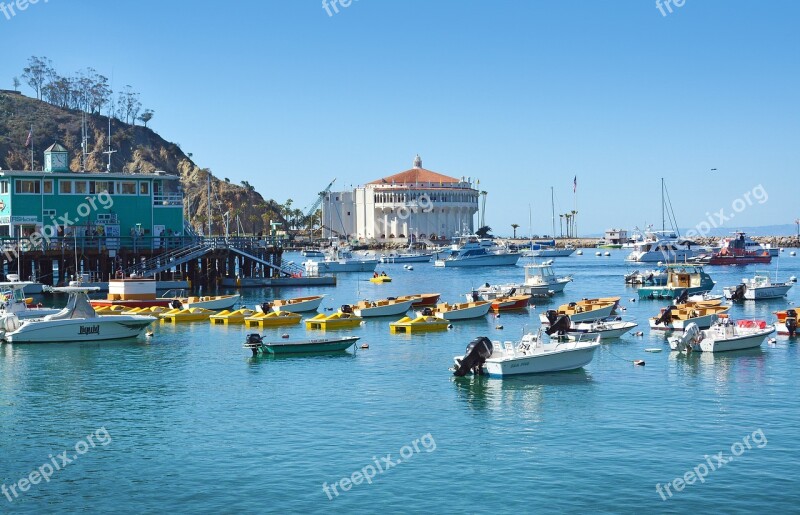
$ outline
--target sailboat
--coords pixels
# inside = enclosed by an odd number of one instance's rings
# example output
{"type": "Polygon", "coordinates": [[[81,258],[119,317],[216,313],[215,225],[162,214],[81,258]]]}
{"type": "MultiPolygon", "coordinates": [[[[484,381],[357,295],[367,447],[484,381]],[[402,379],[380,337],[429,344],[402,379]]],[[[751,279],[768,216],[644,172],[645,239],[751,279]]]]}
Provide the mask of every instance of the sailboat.
{"type": "Polygon", "coordinates": [[[702,246],[690,240],[681,237],[676,227],[674,212],[672,210],[671,201],[669,207],[670,221],[674,228],[673,230],[667,230],[665,221],[666,215],[666,208],[669,198],[663,177],[661,181],[662,209],[662,229],[658,231],[649,230],[645,232],[645,238],[634,245],[634,250],[626,257],[626,261],[633,262],[650,262],[683,263],[697,255],[704,250],[702,246]]]}
{"type": "Polygon", "coordinates": [[[564,248],[556,248],[555,233],[555,217],[554,202],[553,187],[551,187],[551,199],[552,221],[553,240],[546,242],[531,243],[531,249],[522,253],[523,256],[528,257],[551,258],[558,257],[567,257],[572,255],[576,250],[572,245],[565,245],[564,248]]]}

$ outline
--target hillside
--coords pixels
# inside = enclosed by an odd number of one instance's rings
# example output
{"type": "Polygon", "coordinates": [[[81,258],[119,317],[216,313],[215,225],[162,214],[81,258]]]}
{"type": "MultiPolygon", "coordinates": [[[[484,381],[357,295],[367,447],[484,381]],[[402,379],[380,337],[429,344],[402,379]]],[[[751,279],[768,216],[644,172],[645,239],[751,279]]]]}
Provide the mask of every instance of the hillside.
{"type": "MultiPolygon", "coordinates": [[[[235,232],[235,218],[238,214],[245,232],[267,232],[270,220],[285,223],[280,205],[273,200],[266,200],[248,184],[236,185],[217,178],[209,170],[200,168],[174,143],[167,141],[149,128],[136,125],[129,125],[111,118],[111,147],[118,152],[113,154],[111,172],[150,173],[159,170],[180,176],[185,194],[185,215],[195,228],[207,226],[207,178],[211,174],[213,233],[220,234],[222,214],[228,210],[231,218],[230,231],[235,232]]],[[[70,169],[76,172],[81,171],[81,137],[82,111],[68,110],[10,91],[0,90],[0,165],[3,169],[30,170],[30,149],[24,147],[30,126],[34,127],[33,138],[35,169],[41,169],[44,149],[57,140],[71,152],[70,169]]],[[[88,136],[88,156],[86,170],[90,172],[106,171],[107,155],[103,154],[108,145],[108,117],[96,115],[87,115],[88,136]]]]}

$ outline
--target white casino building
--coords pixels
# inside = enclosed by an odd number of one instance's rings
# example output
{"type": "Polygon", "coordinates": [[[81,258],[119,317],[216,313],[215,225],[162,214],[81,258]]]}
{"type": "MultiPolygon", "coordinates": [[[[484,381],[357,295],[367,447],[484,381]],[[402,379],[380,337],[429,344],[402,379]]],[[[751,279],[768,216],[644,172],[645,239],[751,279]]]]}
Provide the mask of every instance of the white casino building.
{"type": "Polygon", "coordinates": [[[418,154],[411,169],[356,187],[353,191],[331,192],[324,199],[322,208],[323,234],[325,238],[345,236],[350,240],[358,240],[363,242],[388,240],[402,242],[411,240],[447,240],[461,234],[471,234],[475,231],[474,216],[477,212],[479,192],[469,177],[458,179],[424,169],[418,154]]]}

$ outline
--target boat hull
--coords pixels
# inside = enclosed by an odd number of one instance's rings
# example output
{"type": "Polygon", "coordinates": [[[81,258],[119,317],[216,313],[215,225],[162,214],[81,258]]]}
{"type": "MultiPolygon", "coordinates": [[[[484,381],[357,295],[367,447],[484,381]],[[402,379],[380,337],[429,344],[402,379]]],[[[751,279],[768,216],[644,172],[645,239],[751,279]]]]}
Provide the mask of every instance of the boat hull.
{"type": "Polygon", "coordinates": [[[649,321],[650,330],[683,331],[690,323],[695,323],[699,329],[708,329],[718,318],[718,313],[712,313],[710,314],[685,320],[674,320],[667,325],[655,323],[655,319],[651,318],[649,321]]]}
{"type": "Polygon", "coordinates": [[[445,311],[437,311],[433,314],[438,318],[450,321],[478,318],[485,316],[491,308],[491,302],[484,301],[473,306],[460,309],[445,311]]]}
{"type": "Polygon", "coordinates": [[[215,298],[211,298],[208,300],[199,300],[195,302],[182,302],[186,299],[180,299],[185,308],[200,308],[212,310],[223,310],[232,308],[240,299],[241,295],[237,294],[227,296],[223,296],[215,298]]]}
{"type": "Polygon", "coordinates": [[[755,334],[739,336],[722,340],[717,340],[709,338],[705,338],[696,346],[700,349],[694,349],[704,352],[724,352],[749,349],[759,347],[770,333],[774,332],[774,327],[767,330],[761,331],[755,334]]]}
{"type": "MultiPolygon", "coordinates": [[[[611,316],[616,305],[611,302],[608,306],[604,306],[590,311],[585,311],[569,315],[570,319],[573,323],[586,322],[593,322],[611,316]]],[[[540,320],[542,324],[549,325],[549,321],[543,312],[540,316],[540,320]]]]}
{"type": "Polygon", "coordinates": [[[640,287],[638,290],[639,298],[642,299],[670,299],[670,300],[678,298],[686,292],[690,295],[700,294],[708,292],[713,289],[714,284],[713,282],[709,285],[687,288],[678,288],[651,286],[640,287]]]}
{"type": "Polygon", "coordinates": [[[536,374],[572,370],[584,367],[590,363],[599,344],[593,343],[581,347],[548,353],[538,356],[526,356],[517,358],[497,359],[490,358],[486,360],[484,367],[489,376],[500,377],[516,375],[536,374]]]}
{"type": "Polygon", "coordinates": [[[359,337],[347,337],[336,339],[321,339],[292,342],[274,342],[262,343],[259,350],[274,355],[319,353],[338,352],[345,351],[354,346],[359,337]]]}
{"type": "Polygon", "coordinates": [[[295,313],[300,313],[314,311],[318,310],[319,307],[324,298],[323,296],[319,296],[315,297],[311,297],[304,300],[299,300],[296,302],[286,301],[290,303],[285,304],[282,302],[273,303],[272,310],[276,312],[283,311],[295,313]]]}
{"type": "Polygon", "coordinates": [[[103,316],[89,319],[75,319],[53,320],[42,323],[35,321],[26,321],[19,329],[4,336],[7,341],[13,343],[30,343],[28,344],[98,341],[134,338],[140,335],[146,327],[157,319],[153,317],[133,315],[117,315],[107,317],[103,316]]]}
{"type": "Polygon", "coordinates": [[[403,314],[410,309],[414,300],[408,299],[409,300],[395,301],[391,304],[382,305],[373,307],[362,308],[358,307],[353,309],[354,315],[361,317],[372,317],[395,316],[403,314]]]}
{"type": "MultiPolygon", "coordinates": [[[[793,284],[786,284],[784,285],[775,285],[766,287],[752,288],[747,288],[744,294],[744,300],[761,300],[785,297],[793,284]]],[[[725,287],[723,290],[725,298],[729,300],[731,299],[737,287],[725,287]]]]}
{"type": "Polygon", "coordinates": [[[308,273],[318,274],[319,273],[340,273],[363,272],[374,272],[380,260],[375,259],[373,260],[347,261],[322,261],[306,262],[306,269],[308,273]]]}
{"type": "Polygon", "coordinates": [[[383,256],[379,259],[381,263],[425,263],[430,262],[433,256],[432,254],[422,254],[424,255],[403,256],[405,255],[393,256],[383,256]]]}
{"type": "Polygon", "coordinates": [[[473,258],[469,257],[457,259],[437,259],[434,264],[437,267],[465,267],[488,266],[515,266],[521,254],[511,253],[506,254],[495,254],[478,256],[473,258]]]}

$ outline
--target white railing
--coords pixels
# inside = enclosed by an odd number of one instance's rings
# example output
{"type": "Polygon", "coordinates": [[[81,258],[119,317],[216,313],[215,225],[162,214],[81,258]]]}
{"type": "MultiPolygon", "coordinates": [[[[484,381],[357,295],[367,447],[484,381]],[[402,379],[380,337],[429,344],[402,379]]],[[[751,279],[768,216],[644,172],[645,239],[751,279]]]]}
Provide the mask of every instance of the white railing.
{"type": "Polygon", "coordinates": [[[183,195],[180,193],[173,193],[169,194],[153,194],[153,204],[155,207],[162,206],[183,206],[183,195]]]}

